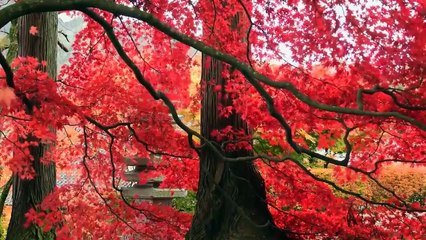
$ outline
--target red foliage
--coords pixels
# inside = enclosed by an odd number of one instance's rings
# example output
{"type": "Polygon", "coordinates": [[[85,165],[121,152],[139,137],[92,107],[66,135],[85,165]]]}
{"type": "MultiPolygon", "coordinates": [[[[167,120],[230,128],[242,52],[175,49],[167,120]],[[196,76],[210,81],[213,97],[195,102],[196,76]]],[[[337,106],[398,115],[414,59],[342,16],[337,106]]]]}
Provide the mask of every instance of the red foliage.
{"type": "MultiPolygon", "coordinates": [[[[178,31],[234,57],[274,81],[270,84],[257,82],[265,91],[261,93],[230,65],[222,75],[228,79],[224,94],[233,101],[233,106],[221,108],[219,114],[227,116],[236,111],[247,122],[257,140],[248,141],[248,136],[227,126],[212,133],[219,141],[230,141],[225,149],[253,148],[265,158],[257,164],[265,179],[270,209],[277,224],[306,239],[323,239],[335,237],[342,239],[420,239],[426,236],[426,218],[424,204],[408,202],[410,196],[401,196],[377,182],[378,187],[389,194],[389,199],[377,201],[359,192],[351,192],[343,187],[343,182],[355,182],[360,178],[376,180],[385,164],[406,162],[414,167],[424,166],[426,146],[426,86],[423,80],[426,75],[426,5],[424,1],[385,0],[379,3],[351,1],[284,1],[279,0],[239,1],[200,1],[196,4],[186,1],[122,1],[128,5],[135,4],[178,31]],[[309,155],[319,161],[319,154],[327,160],[332,156],[337,164],[344,162],[338,155],[350,154],[350,159],[344,170],[336,167],[336,183],[313,174],[305,160],[309,155]],[[285,83],[297,89],[272,87],[278,83],[285,83]],[[255,148],[259,140],[266,141],[265,148],[255,148]],[[332,191],[330,185],[344,193],[344,197],[332,191]],[[301,148],[312,152],[297,153],[301,148]],[[240,20],[232,24],[237,13],[240,20]],[[283,121],[277,121],[277,114],[282,116],[283,121]],[[270,113],[271,108],[277,110],[275,115],[270,113]],[[330,148],[332,153],[322,153],[330,148]]],[[[161,155],[161,161],[154,163],[155,170],[141,177],[141,181],[160,174],[166,178],[162,186],[196,190],[199,172],[196,153],[186,133],[177,128],[165,103],[155,99],[144,81],[137,78],[119,55],[102,28],[92,19],[85,17],[87,25],[76,37],[69,65],[63,66],[56,82],[39,70],[43,64],[32,58],[17,58],[13,63],[15,88],[13,94],[4,81],[0,81],[1,133],[1,161],[21,177],[29,179],[34,177],[29,151],[35,143],[28,136],[54,146],[42,161],[55,161],[60,170],[75,173],[74,184],[60,187],[41,204],[27,214],[27,224],[36,224],[46,231],[56,227],[58,239],[117,239],[123,236],[132,236],[136,239],[180,239],[189,227],[191,216],[168,207],[142,203],[125,203],[118,190],[122,181],[126,157],[161,155]],[[31,115],[25,112],[25,98],[40,103],[31,115]],[[57,132],[56,136],[51,130],[52,126],[57,132]]],[[[198,108],[199,96],[190,96],[190,67],[196,67],[189,47],[173,39],[149,24],[98,10],[96,12],[110,23],[125,52],[157,94],[162,91],[179,110],[198,108]]]]}

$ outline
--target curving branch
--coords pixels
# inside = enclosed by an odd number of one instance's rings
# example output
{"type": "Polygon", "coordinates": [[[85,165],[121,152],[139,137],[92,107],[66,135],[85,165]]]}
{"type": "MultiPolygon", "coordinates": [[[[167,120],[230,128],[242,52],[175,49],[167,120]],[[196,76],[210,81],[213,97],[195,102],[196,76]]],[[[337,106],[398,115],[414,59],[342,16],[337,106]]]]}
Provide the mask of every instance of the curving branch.
{"type": "Polygon", "coordinates": [[[135,40],[128,28],[126,26],[124,22],[122,17],[120,16],[118,16],[119,20],[127,35],[132,43],[134,47],[134,48],[138,54],[139,58],[141,58],[144,63],[151,69],[157,73],[161,74],[161,71],[152,66],[143,56],[137,45],[135,40]]]}
{"type": "MultiPolygon", "coordinates": [[[[128,207],[141,213],[146,217],[151,220],[160,222],[167,222],[171,226],[175,228],[177,232],[182,231],[180,227],[164,218],[158,216],[153,213],[141,208],[136,207],[130,203],[128,199],[124,197],[122,189],[118,188],[115,183],[115,176],[116,170],[113,157],[112,147],[114,142],[115,136],[108,131],[114,127],[109,126],[105,126],[93,120],[92,124],[93,124],[102,130],[107,133],[110,138],[109,147],[110,163],[112,168],[112,173],[111,177],[112,183],[112,188],[120,194],[121,199],[128,207]]],[[[87,129],[88,129],[85,125],[83,128],[84,154],[82,163],[84,168],[87,173],[87,178],[90,184],[94,189],[96,194],[100,197],[108,209],[118,220],[122,222],[133,231],[140,236],[140,233],[114,210],[106,198],[102,196],[102,194],[99,190],[90,174],[90,170],[87,164],[87,158],[89,158],[88,151],[88,138],[87,129]]]]}
{"type": "MultiPolygon", "coordinates": [[[[426,124],[418,121],[408,116],[398,112],[385,112],[365,111],[358,109],[342,107],[321,103],[311,98],[297,89],[293,84],[287,81],[277,82],[256,71],[246,64],[231,55],[222,52],[182,33],[147,12],[134,7],[130,7],[112,2],[100,0],[22,0],[17,3],[0,10],[0,28],[10,21],[23,15],[36,12],[58,11],[65,10],[74,10],[85,11],[85,9],[93,7],[118,15],[122,15],[141,20],[172,38],[196,49],[210,56],[228,64],[239,71],[246,76],[249,76],[253,81],[257,81],[269,86],[280,89],[285,89],[292,93],[297,99],[314,108],[330,112],[340,113],[353,115],[377,117],[393,117],[408,122],[426,132],[426,124]]],[[[156,100],[162,99],[167,106],[167,100],[164,100],[164,94],[156,92],[150,84],[146,82],[140,82],[156,100]]],[[[132,64],[128,66],[135,71],[135,64],[132,64]]],[[[266,101],[267,99],[265,95],[261,94],[262,98],[266,101]]],[[[2,60],[0,63],[5,68],[4,62],[2,60]]]]}
{"type": "MultiPolygon", "coordinates": [[[[111,2],[79,0],[67,0],[58,2],[57,0],[28,0],[24,0],[0,11],[0,28],[7,18],[1,16],[8,16],[13,19],[13,17],[31,13],[29,12],[75,9],[84,13],[103,27],[107,36],[108,36],[119,55],[132,71],[139,82],[149,93],[156,100],[162,100],[167,107],[177,125],[188,134],[189,145],[193,146],[192,135],[204,141],[205,144],[200,147],[208,147],[214,152],[216,156],[224,161],[250,161],[259,158],[259,156],[254,156],[231,158],[224,156],[215,144],[204,137],[184,124],[178,116],[176,109],[172,102],[163,92],[157,91],[143,75],[137,66],[130,58],[124,50],[121,44],[115,35],[113,27],[104,19],[92,11],[84,7],[96,7],[114,13],[136,18],[146,22],[172,37],[218,59],[228,63],[238,69],[256,89],[267,103],[269,112],[284,128],[286,132],[286,138],[291,147],[299,154],[303,153],[335,165],[346,166],[349,162],[351,147],[347,148],[348,151],[345,159],[341,161],[322,155],[300,146],[293,141],[291,128],[280,113],[275,109],[273,100],[258,80],[266,79],[277,84],[283,84],[294,87],[291,83],[281,82],[274,82],[233,57],[220,52],[206,45],[200,41],[195,40],[175,30],[151,15],[138,9],[116,4],[111,2]],[[32,4],[30,8],[25,7],[29,4],[32,4]]],[[[6,75],[9,80],[13,87],[13,71],[7,71],[6,75]]],[[[10,69],[9,64],[0,60],[0,64],[5,70],[10,69]]]]}
{"type": "MultiPolygon", "coordinates": [[[[401,207],[397,205],[392,203],[375,201],[362,196],[362,194],[345,189],[341,187],[334,182],[317,176],[311,172],[301,163],[297,160],[291,157],[287,157],[287,161],[288,160],[294,163],[302,170],[313,179],[317,181],[322,182],[343,193],[357,198],[365,202],[366,203],[379,206],[388,207],[394,209],[405,211],[426,212],[426,209],[414,209],[410,206],[404,202],[400,202],[406,207],[401,207]]],[[[267,165],[276,171],[282,173],[282,171],[269,164],[267,165]]]]}
{"type": "Polygon", "coordinates": [[[365,94],[372,95],[376,93],[381,92],[391,97],[393,101],[398,107],[409,110],[416,111],[422,111],[426,110],[426,107],[422,106],[415,106],[403,103],[400,102],[398,98],[394,93],[394,91],[390,90],[391,89],[381,87],[377,85],[370,89],[359,89],[357,93],[357,98],[358,108],[363,111],[362,95],[365,94]]]}
{"type": "Polygon", "coordinates": [[[84,155],[82,161],[87,174],[87,178],[88,178],[91,185],[96,193],[101,199],[107,207],[111,213],[112,214],[120,221],[123,223],[138,235],[140,235],[140,233],[124,219],[121,217],[114,210],[108,202],[108,200],[104,198],[93,180],[90,173],[90,170],[87,164],[87,158],[89,157],[88,152],[88,146],[87,131],[85,125],[83,128],[84,152],[84,155]]]}
{"type": "MultiPolygon", "coordinates": [[[[224,156],[215,144],[197,132],[186,126],[178,116],[177,110],[171,101],[163,92],[157,91],[154,88],[146,78],[143,75],[124,50],[121,44],[115,35],[112,26],[104,19],[92,11],[87,9],[81,9],[81,11],[90,17],[104,28],[107,35],[110,39],[116,50],[125,63],[131,68],[136,78],[148,91],[155,100],[162,100],[167,107],[177,125],[182,129],[190,136],[195,136],[204,141],[206,145],[201,147],[209,147],[216,155],[216,156],[225,161],[250,161],[259,158],[259,156],[252,156],[232,158],[224,156]]],[[[344,161],[336,160],[301,147],[294,142],[292,138],[291,127],[286,122],[284,118],[277,112],[273,106],[273,100],[270,95],[267,94],[266,90],[262,88],[259,82],[255,81],[250,81],[254,87],[257,87],[267,100],[268,105],[270,106],[269,110],[274,117],[279,120],[279,121],[286,131],[286,139],[296,152],[300,153],[304,153],[314,157],[336,165],[345,166],[348,164],[350,155],[351,147],[348,148],[348,153],[344,161]]],[[[192,138],[188,138],[190,145],[193,145],[192,138]]],[[[246,78],[252,80],[249,76],[246,78]]]]}

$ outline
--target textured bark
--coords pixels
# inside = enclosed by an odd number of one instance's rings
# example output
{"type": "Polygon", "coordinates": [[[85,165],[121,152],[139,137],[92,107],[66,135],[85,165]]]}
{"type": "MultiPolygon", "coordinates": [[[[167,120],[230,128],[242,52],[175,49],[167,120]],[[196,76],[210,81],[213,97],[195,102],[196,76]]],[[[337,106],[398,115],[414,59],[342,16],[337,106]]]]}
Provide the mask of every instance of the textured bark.
{"type": "MultiPolygon", "coordinates": [[[[197,196],[197,205],[191,228],[186,239],[196,240],[237,239],[287,239],[285,232],[275,226],[265,200],[266,196],[264,181],[252,162],[242,162],[234,163],[224,162],[210,150],[202,149],[200,156],[200,175],[197,196]]],[[[218,110],[219,103],[225,106],[231,104],[230,100],[224,98],[223,90],[219,95],[213,91],[215,85],[225,85],[226,81],[221,74],[224,68],[224,63],[203,55],[202,60],[202,87],[206,86],[203,91],[201,117],[201,134],[211,140],[211,130],[218,129],[231,125],[235,129],[244,129],[248,134],[248,129],[245,122],[237,115],[233,114],[228,118],[219,117],[218,110]]],[[[225,155],[234,157],[252,155],[251,151],[240,151],[236,152],[224,152],[225,155]]]]}
{"type": "MultiPolygon", "coordinates": [[[[30,148],[30,153],[34,158],[33,165],[36,174],[34,180],[21,180],[18,176],[14,175],[13,192],[13,203],[12,214],[7,235],[7,240],[54,239],[54,232],[44,233],[33,225],[28,228],[24,228],[24,224],[26,220],[25,215],[30,208],[36,207],[47,195],[53,191],[56,183],[56,173],[54,163],[48,164],[41,164],[40,160],[44,152],[48,147],[40,142],[39,145],[30,148]]],[[[41,61],[47,61],[47,68],[42,70],[47,71],[52,79],[56,79],[57,65],[56,61],[57,57],[57,13],[41,13],[33,14],[22,17],[18,20],[18,56],[30,56],[38,58],[41,61]],[[29,32],[31,26],[37,26],[39,33],[32,36],[29,32]]],[[[36,140],[28,135],[27,140],[36,140]]],[[[29,108],[26,112],[31,113],[33,109],[29,108]]],[[[31,103],[35,106],[43,103],[31,103]]]]}

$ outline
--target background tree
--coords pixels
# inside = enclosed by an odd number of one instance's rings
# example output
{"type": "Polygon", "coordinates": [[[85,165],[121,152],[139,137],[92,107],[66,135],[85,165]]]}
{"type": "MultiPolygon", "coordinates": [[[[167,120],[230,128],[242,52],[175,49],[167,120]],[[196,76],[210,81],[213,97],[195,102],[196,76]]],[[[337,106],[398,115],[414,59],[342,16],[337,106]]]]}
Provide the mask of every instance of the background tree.
{"type": "MultiPolygon", "coordinates": [[[[53,238],[53,233],[45,233],[37,226],[24,227],[26,220],[25,214],[31,209],[35,207],[43,201],[45,197],[53,191],[56,184],[56,174],[54,161],[52,159],[42,160],[48,150],[48,146],[31,133],[36,129],[29,129],[30,134],[26,138],[20,139],[20,141],[34,144],[29,148],[31,160],[31,166],[34,170],[34,175],[32,179],[24,179],[17,174],[14,175],[13,194],[13,204],[11,220],[8,228],[7,239],[22,239],[53,238]]],[[[37,68],[42,71],[46,71],[51,79],[56,79],[57,71],[57,50],[56,46],[57,42],[57,13],[54,12],[50,13],[39,13],[27,15],[18,19],[18,56],[23,57],[32,57],[36,58],[40,61],[46,61],[47,65],[41,65],[37,68]]],[[[39,108],[43,103],[35,100],[27,99],[25,111],[30,115],[39,108]]]]}

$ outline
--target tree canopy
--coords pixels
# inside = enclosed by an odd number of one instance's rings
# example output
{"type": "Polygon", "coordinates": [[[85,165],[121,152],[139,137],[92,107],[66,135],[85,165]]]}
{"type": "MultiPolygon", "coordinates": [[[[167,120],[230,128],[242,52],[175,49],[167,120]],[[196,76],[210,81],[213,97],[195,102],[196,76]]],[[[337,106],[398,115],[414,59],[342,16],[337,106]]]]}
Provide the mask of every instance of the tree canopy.
{"type": "MultiPolygon", "coordinates": [[[[0,53],[0,103],[1,165],[6,166],[23,179],[34,179],[30,147],[39,142],[55,145],[43,157],[44,163],[55,162],[58,168],[76,174],[73,184],[59,187],[40,204],[28,212],[26,226],[34,224],[44,231],[55,229],[57,239],[118,239],[124,236],[136,239],[182,239],[191,227],[192,213],[181,212],[172,207],[132,201],[124,197],[122,188],[127,158],[160,158],[153,163],[152,170],[139,175],[141,183],[160,175],[164,176],[163,187],[182,188],[193,191],[199,190],[198,179],[203,170],[199,166],[199,154],[204,149],[209,149],[218,161],[229,163],[253,162],[265,181],[266,203],[277,227],[286,232],[289,238],[319,239],[422,239],[426,234],[425,184],[421,179],[414,183],[415,194],[400,192],[394,183],[385,182],[381,176],[389,166],[405,169],[424,170],[426,159],[426,103],[424,78],[426,74],[426,2],[421,0],[342,1],[214,0],[187,1],[173,0],[20,0],[0,10],[0,28],[16,18],[35,12],[64,11],[70,16],[83,16],[87,25],[77,34],[71,58],[53,82],[41,68],[52,63],[29,57],[17,57],[10,65],[0,53]],[[231,104],[217,103],[218,115],[225,119],[235,113],[247,124],[249,131],[242,131],[230,125],[211,131],[211,139],[200,133],[196,126],[201,105],[201,93],[209,87],[204,84],[194,84],[194,69],[208,68],[208,58],[224,63],[221,75],[227,84],[211,86],[216,95],[226,98],[231,104]],[[239,156],[225,153],[249,149],[253,154],[239,156]],[[325,165],[331,170],[328,176],[318,173],[325,165]],[[30,114],[26,109],[33,102],[40,103],[30,114]],[[28,134],[37,140],[20,141],[28,134]],[[203,64],[198,58],[203,53],[203,64]]],[[[37,38],[38,25],[27,30],[37,38]]],[[[254,229],[265,226],[253,224],[254,229]]]]}

